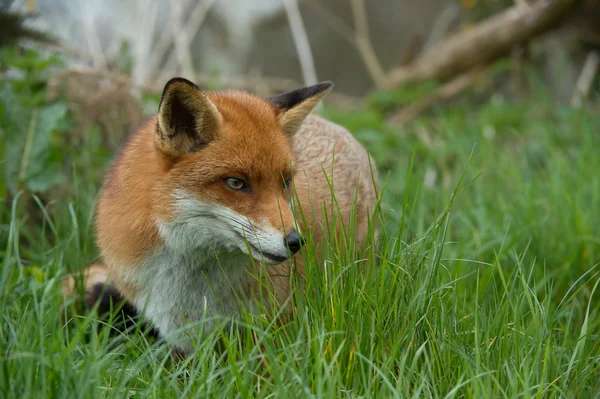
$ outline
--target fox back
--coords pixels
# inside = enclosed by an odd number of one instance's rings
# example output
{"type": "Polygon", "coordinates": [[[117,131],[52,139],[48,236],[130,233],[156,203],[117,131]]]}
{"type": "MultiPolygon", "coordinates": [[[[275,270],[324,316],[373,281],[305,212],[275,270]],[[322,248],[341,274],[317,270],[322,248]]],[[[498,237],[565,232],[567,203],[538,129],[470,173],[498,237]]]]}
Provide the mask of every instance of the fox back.
{"type": "Polygon", "coordinates": [[[345,229],[355,217],[354,241],[364,242],[369,224],[369,216],[376,206],[376,170],[364,148],[343,128],[323,119],[309,114],[317,103],[331,90],[332,84],[327,82],[264,99],[242,92],[204,92],[187,80],[174,78],[165,86],[158,113],[131,137],[109,171],[99,195],[96,222],[97,242],[104,264],[95,266],[94,284],[98,284],[98,266],[104,270],[103,284],[109,281],[123,297],[148,319],[159,333],[185,354],[192,351],[195,337],[191,332],[175,338],[173,333],[189,322],[204,322],[204,330],[212,328],[211,315],[233,316],[238,312],[240,301],[251,307],[258,296],[257,273],[265,275],[280,304],[290,296],[291,261],[300,274],[304,274],[303,258],[298,252],[307,239],[316,242],[322,238],[333,196],[339,214],[333,229],[345,229]]]}

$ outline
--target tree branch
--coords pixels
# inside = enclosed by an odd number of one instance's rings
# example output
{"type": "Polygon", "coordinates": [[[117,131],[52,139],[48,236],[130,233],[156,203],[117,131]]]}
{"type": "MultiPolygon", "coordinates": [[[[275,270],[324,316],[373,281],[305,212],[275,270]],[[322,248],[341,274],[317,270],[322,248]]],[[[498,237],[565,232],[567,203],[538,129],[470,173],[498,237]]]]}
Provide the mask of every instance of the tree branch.
{"type": "Polygon", "coordinates": [[[386,80],[385,74],[370,40],[366,8],[365,5],[364,0],[350,0],[354,22],[355,36],[355,43],[359,53],[367,69],[370,76],[378,88],[384,87],[386,80]]]}
{"type": "Polygon", "coordinates": [[[438,88],[435,92],[424,96],[414,103],[404,108],[389,118],[389,122],[397,126],[401,126],[407,123],[432,106],[440,102],[447,101],[456,96],[471,86],[477,80],[484,68],[476,68],[459,76],[438,88]]]}
{"type": "Polygon", "coordinates": [[[600,68],[600,53],[597,51],[590,51],[587,56],[582,70],[576,84],[576,88],[571,103],[574,108],[579,108],[583,105],[583,101],[588,97],[594,80],[600,68]]]}
{"type": "Polygon", "coordinates": [[[283,0],[283,4],[285,8],[290,28],[298,55],[304,81],[305,85],[312,85],[318,83],[317,75],[310,45],[298,6],[297,0],[283,0]]]}
{"type": "Polygon", "coordinates": [[[414,83],[433,78],[449,78],[457,74],[479,65],[487,63],[503,55],[515,44],[549,29],[566,16],[568,12],[583,0],[539,0],[527,7],[516,5],[502,12],[483,21],[472,28],[458,33],[434,45],[424,54],[414,62],[406,66],[397,68],[389,73],[385,83],[386,87],[390,88],[407,83],[414,83]]]}

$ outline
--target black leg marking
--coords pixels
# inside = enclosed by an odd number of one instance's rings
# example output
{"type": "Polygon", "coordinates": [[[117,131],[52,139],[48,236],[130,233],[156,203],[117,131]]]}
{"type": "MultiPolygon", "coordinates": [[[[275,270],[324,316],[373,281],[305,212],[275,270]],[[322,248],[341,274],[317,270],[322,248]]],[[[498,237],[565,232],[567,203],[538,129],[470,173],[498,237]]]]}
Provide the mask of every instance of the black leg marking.
{"type": "MultiPolygon", "coordinates": [[[[118,290],[111,284],[107,285],[102,283],[98,283],[91,288],[86,294],[86,303],[89,309],[97,308],[97,312],[100,318],[104,321],[109,321],[112,314],[112,327],[116,330],[122,332],[132,331],[139,321],[139,314],[137,310],[131,303],[127,302],[118,290]]],[[[147,325],[143,325],[143,329],[150,329],[148,336],[158,338],[158,333],[155,329],[151,328],[147,325]]]]}

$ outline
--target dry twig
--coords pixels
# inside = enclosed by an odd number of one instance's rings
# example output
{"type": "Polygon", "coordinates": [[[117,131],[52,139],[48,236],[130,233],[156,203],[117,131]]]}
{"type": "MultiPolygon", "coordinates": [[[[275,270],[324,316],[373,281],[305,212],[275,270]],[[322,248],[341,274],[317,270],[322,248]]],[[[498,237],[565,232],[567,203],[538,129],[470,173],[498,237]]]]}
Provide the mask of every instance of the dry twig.
{"type": "Polygon", "coordinates": [[[321,19],[342,38],[346,40],[351,46],[356,47],[354,39],[354,33],[352,27],[348,26],[340,16],[333,12],[318,0],[305,0],[302,4],[313,10],[315,16],[321,19]]]}
{"type": "Polygon", "coordinates": [[[460,18],[461,10],[460,6],[455,3],[448,3],[437,16],[433,24],[431,32],[422,48],[421,54],[425,53],[444,38],[458,20],[460,18]]]}
{"type": "Polygon", "coordinates": [[[210,10],[216,2],[216,0],[204,0],[196,3],[196,5],[190,13],[187,21],[183,30],[186,37],[190,38],[194,38],[207,17],[207,15],[210,10]]]}
{"type": "Polygon", "coordinates": [[[410,82],[414,83],[433,78],[443,79],[448,78],[479,65],[487,63],[503,55],[515,44],[531,37],[537,35],[550,28],[567,15],[568,11],[581,2],[581,0],[539,0],[527,7],[516,5],[480,23],[468,30],[462,31],[434,45],[424,54],[414,62],[406,66],[397,68],[389,73],[385,85],[390,88],[410,82]]]}
{"type": "Polygon", "coordinates": [[[174,22],[170,27],[166,27],[166,29],[172,28],[172,34],[175,47],[175,53],[177,60],[178,66],[185,77],[186,76],[192,76],[194,72],[190,52],[190,36],[187,35],[186,29],[182,29],[180,28],[187,25],[184,22],[184,13],[187,11],[184,8],[185,4],[179,0],[170,0],[170,7],[174,22]]]}
{"type": "Polygon", "coordinates": [[[397,126],[402,126],[412,120],[433,105],[443,101],[447,101],[458,95],[472,85],[480,75],[484,68],[476,68],[459,76],[438,88],[435,92],[424,96],[414,103],[404,108],[389,118],[389,122],[397,126]]]}
{"type": "Polygon", "coordinates": [[[94,67],[99,68],[105,68],[107,64],[99,39],[94,17],[90,12],[89,8],[87,8],[79,4],[80,15],[84,23],[85,32],[84,34],[89,50],[90,54],[92,57],[94,67]]]}
{"type": "Polygon", "coordinates": [[[597,51],[590,51],[587,56],[581,73],[576,83],[576,89],[571,101],[571,105],[576,108],[580,108],[583,104],[583,101],[588,97],[594,80],[600,68],[600,53],[597,51]]]}
{"type": "Polygon", "coordinates": [[[297,0],[283,0],[283,4],[286,10],[286,14],[288,18],[289,25],[298,55],[304,82],[307,85],[312,85],[318,83],[317,75],[310,45],[298,5],[297,0]]]}
{"type": "Polygon", "coordinates": [[[366,8],[365,5],[364,0],[350,0],[354,22],[355,30],[355,42],[359,53],[368,71],[370,76],[378,88],[384,87],[386,79],[385,74],[370,40],[366,8]]]}

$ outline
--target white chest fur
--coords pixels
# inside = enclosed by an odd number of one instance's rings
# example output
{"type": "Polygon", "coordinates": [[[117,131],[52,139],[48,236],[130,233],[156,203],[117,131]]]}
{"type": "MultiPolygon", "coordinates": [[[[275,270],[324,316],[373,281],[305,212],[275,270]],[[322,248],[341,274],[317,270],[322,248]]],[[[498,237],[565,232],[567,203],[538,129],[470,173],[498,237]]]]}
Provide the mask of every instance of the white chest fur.
{"type": "Polygon", "coordinates": [[[177,251],[165,249],[144,262],[142,266],[143,272],[136,277],[135,281],[130,281],[140,290],[134,301],[136,306],[168,342],[186,352],[193,351],[193,340],[200,338],[194,335],[200,330],[211,331],[216,321],[236,315],[240,305],[249,303],[243,296],[245,286],[252,278],[244,266],[251,265],[246,254],[228,255],[218,258],[214,253],[198,250],[186,253],[177,253],[177,251]]]}
{"type": "MultiPolygon", "coordinates": [[[[134,287],[139,294],[133,299],[136,306],[161,334],[166,339],[185,352],[192,351],[192,327],[207,331],[211,330],[217,318],[228,318],[237,314],[240,305],[251,305],[244,296],[247,286],[256,274],[247,270],[252,264],[249,247],[242,237],[247,234],[252,242],[255,230],[248,219],[214,202],[204,202],[186,192],[178,190],[173,195],[175,215],[171,220],[157,222],[158,231],[164,243],[157,252],[135,267],[135,275],[120,277],[134,287]],[[185,329],[188,333],[181,334],[185,329]]],[[[278,245],[284,246],[281,234],[276,235],[278,245]]],[[[262,244],[271,242],[263,237],[262,244]]],[[[257,241],[256,246],[265,246],[257,241]]]]}

